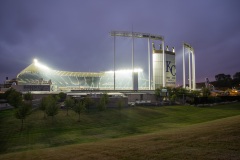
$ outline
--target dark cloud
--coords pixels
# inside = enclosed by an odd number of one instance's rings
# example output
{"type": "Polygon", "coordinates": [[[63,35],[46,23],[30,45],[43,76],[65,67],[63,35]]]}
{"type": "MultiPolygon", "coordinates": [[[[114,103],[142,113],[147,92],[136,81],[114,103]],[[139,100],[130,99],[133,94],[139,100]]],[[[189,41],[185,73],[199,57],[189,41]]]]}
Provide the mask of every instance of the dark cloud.
{"type": "MultiPolygon", "coordinates": [[[[1,82],[4,77],[8,76],[12,78],[23,69],[28,66],[35,57],[52,68],[73,71],[103,71],[113,69],[113,38],[108,35],[111,30],[123,30],[130,31],[147,32],[164,36],[166,43],[170,46],[175,46],[177,53],[177,77],[178,83],[181,83],[182,63],[182,42],[188,42],[194,47],[196,55],[196,72],[197,81],[203,81],[205,77],[210,77],[210,80],[214,80],[214,75],[220,73],[233,74],[240,71],[238,59],[239,59],[240,21],[240,1],[236,0],[204,0],[200,1],[196,0],[130,0],[124,0],[120,1],[114,0],[50,0],[1,0],[0,5],[0,53],[1,59],[0,70],[1,82]]],[[[120,68],[131,66],[131,39],[123,38],[117,38],[117,66],[120,68]]],[[[136,65],[142,67],[147,71],[147,40],[135,40],[136,61],[136,65]]]]}

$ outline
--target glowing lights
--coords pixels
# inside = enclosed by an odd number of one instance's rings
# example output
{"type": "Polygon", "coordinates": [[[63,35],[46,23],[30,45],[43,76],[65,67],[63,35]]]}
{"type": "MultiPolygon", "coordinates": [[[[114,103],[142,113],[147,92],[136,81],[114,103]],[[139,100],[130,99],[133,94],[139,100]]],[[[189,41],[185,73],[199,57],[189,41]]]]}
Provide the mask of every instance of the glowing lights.
{"type": "Polygon", "coordinates": [[[38,63],[38,60],[36,59],[32,60],[35,62],[33,63],[38,63]]]}
{"type": "Polygon", "coordinates": [[[50,70],[50,68],[40,63],[39,63],[37,59],[32,60],[34,61],[35,66],[36,66],[42,69],[46,70],[50,70]]]}
{"type": "MultiPolygon", "coordinates": [[[[115,72],[117,73],[131,73],[134,71],[130,69],[124,69],[122,70],[116,70],[115,72]]],[[[134,69],[135,74],[137,72],[140,73],[138,72],[143,72],[143,70],[141,68],[138,68],[134,69]]],[[[115,71],[107,71],[104,73],[115,73],[113,72],[115,71]]]]}
{"type": "Polygon", "coordinates": [[[140,68],[136,68],[138,69],[134,69],[134,72],[142,72],[144,71],[140,68]]]}

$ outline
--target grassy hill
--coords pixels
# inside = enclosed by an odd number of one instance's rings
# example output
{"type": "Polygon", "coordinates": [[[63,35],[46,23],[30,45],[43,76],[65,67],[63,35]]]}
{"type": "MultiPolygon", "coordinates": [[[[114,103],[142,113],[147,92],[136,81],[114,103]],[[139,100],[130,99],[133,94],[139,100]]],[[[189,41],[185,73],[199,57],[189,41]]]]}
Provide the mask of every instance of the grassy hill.
{"type": "Polygon", "coordinates": [[[77,122],[77,116],[74,112],[70,112],[70,116],[66,116],[66,111],[60,111],[53,121],[49,118],[44,119],[42,111],[35,111],[26,119],[25,128],[22,132],[19,131],[20,125],[20,121],[14,118],[12,110],[0,112],[0,118],[1,122],[0,127],[0,150],[1,152],[0,159],[32,159],[36,158],[47,159],[76,159],[80,158],[89,159],[157,159],[161,158],[168,159],[192,159],[194,158],[201,159],[205,156],[209,159],[237,159],[240,155],[240,147],[239,143],[240,137],[240,103],[200,108],[189,106],[146,107],[137,107],[120,110],[110,109],[103,112],[93,111],[89,113],[85,113],[81,118],[81,123],[77,122]]]}

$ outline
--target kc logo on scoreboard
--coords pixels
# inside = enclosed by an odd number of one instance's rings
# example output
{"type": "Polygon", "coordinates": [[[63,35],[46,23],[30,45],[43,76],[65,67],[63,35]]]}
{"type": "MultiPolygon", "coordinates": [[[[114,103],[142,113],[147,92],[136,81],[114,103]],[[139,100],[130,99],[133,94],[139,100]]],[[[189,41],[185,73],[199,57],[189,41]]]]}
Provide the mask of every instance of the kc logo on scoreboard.
{"type": "Polygon", "coordinates": [[[175,64],[171,65],[171,61],[166,61],[166,72],[169,72],[170,70],[171,75],[174,76],[176,75],[176,68],[175,64]]]}

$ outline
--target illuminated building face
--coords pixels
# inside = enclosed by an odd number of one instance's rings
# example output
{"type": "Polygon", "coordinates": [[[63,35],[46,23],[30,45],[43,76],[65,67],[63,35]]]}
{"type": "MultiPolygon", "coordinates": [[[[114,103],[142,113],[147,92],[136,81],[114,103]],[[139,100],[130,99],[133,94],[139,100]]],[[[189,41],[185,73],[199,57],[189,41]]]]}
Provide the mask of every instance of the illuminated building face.
{"type": "Polygon", "coordinates": [[[50,70],[50,68],[40,63],[39,63],[37,59],[32,60],[34,61],[35,66],[39,67],[40,69],[49,70],[50,70]]]}
{"type": "MultiPolygon", "coordinates": [[[[116,70],[115,72],[117,73],[132,73],[133,72],[132,69],[124,69],[122,70],[116,70]]],[[[139,72],[137,73],[142,72],[144,71],[140,68],[136,68],[135,67],[134,72],[139,72]]],[[[115,73],[113,72],[115,71],[106,71],[106,73],[115,73]]]]}
{"type": "MultiPolygon", "coordinates": [[[[153,45],[153,57],[152,62],[153,60],[153,89],[157,89],[158,88],[163,87],[163,53],[162,55],[163,50],[161,48],[158,50],[157,51],[153,45]]],[[[165,64],[165,83],[167,87],[175,87],[176,83],[176,74],[175,57],[175,53],[167,50],[165,50],[165,64]]]]}
{"type": "Polygon", "coordinates": [[[163,85],[162,77],[163,75],[162,70],[163,72],[163,67],[162,67],[163,65],[162,54],[158,53],[153,53],[153,83],[154,89],[159,88],[163,85]]]}

